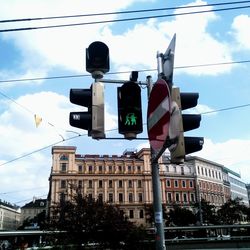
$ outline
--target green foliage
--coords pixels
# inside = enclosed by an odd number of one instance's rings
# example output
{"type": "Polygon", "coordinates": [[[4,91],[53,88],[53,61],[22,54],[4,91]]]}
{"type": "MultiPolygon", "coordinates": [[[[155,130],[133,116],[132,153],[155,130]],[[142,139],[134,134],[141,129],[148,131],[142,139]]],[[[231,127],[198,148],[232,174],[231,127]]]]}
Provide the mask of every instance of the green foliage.
{"type": "Polygon", "coordinates": [[[171,208],[168,214],[167,220],[166,222],[167,226],[186,226],[195,224],[196,220],[196,218],[192,211],[189,210],[185,208],[183,208],[178,205],[174,205],[172,210],[171,208]]]}
{"type": "Polygon", "coordinates": [[[248,217],[248,208],[242,203],[242,199],[238,198],[234,199],[235,200],[230,199],[223,205],[221,207],[218,211],[218,215],[220,219],[220,223],[223,224],[232,224],[239,223],[248,217]]]}
{"type": "MultiPolygon", "coordinates": [[[[146,205],[145,209],[146,213],[145,211],[146,218],[146,222],[150,224],[151,226],[154,222],[154,209],[153,204],[150,204],[146,205]]],[[[167,213],[166,208],[163,204],[162,207],[163,220],[166,220],[167,218],[167,213]]]]}
{"type": "Polygon", "coordinates": [[[72,201],[67,201],[61,202],[53,208],[55,216],[48,225],[49,229],[62,231],[66,231],[66,234],[61,234],[61,238],[57,239],[60,244],[75,244],[79,246],[83,246],[92,243],[97,244],[101,249],[105,248],[114,249],[131,249],[131,247],[140,246],[140,240],[144,238],[144,228],[138,227],[128,220],[121,212],[118,207],[87,197],[83,197],[81,194],[77,194],[72,201]]]}
{"type": "Polygon", "coordinates": [[[202,215],[202,224],[218,224],[218,217],[216,212],[216,208],[215,206],[210,204],[210,203],[203,199],[202,198],[200,204],[198,203],[195,204],[195,206],[197,210],[196,217],[198,222],[199,221],[201,224],[200,220],[202,215]],[[201,213],[200,215],[200,211],[201,209],[201,213]]]}
{"type": "Polygon", "coordinates": [[[24,220],[22,225],[17,229],[22,230],[28,227],[30,227],[36,223],[39,228],[39,229],[43,230],[45,226],[46,220],[46,212],[45,210],[35,216],[34,218],[28,218],[24,220]]]}

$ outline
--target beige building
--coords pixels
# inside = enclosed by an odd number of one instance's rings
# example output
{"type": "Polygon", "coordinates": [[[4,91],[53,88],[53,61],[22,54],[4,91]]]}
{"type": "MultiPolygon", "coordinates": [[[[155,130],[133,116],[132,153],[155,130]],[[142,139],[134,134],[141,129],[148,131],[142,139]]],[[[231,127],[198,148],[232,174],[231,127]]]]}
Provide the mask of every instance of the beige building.
{"type": "MultiPolygon", "coordinates": [[[[69,200],[76,191],[80,191],[85,195],[89,195],[107,202],[115,204],[119,204],[121,210],[133,221],[140,223],[145,223],[145,208],[147,204],[152,204],[153,199],[152,188],[151,166],[150,161],[150,149],[142,149],[137,152],[131,151],[127,151],[122,155],[84,155],[76,154],[76,147],[56,146],[52,148],[52,169],[50,177],[49,205],[51,206],[62,199],[69,200]]],[[[165,193],[166,187],[165,177],[167,173],[162,170],[166,167],[160,165],[160,174],[162,193],[162,202],[166,203],[165,193]]]]}
{"type": "Polygon", "coordinates": [[[214,206],[219,207],[225,203],[231,196],[230,186],[230,182],[228,180],[228,174],[225,170],[225,168],[223,165],[198,157],[191,157],[191,156],[187,158],[186,163],[194,167],[196,178],[196,188],[197,193],[200,198],[205,200],[214,206]]]}
{"type": "Polygon", "coordinates": [[[21,212],[20,208],[19,208],[8,203],[2,202],[0,199],[0,230],[16,230],[20,224],[20,216],[21,212]]]}
{"type": "MultiPolygon", "coordinates": [[[[150,149],[144,148],[138,151],[126,151],[121,155],[82,155],[76,153],[76,147],[70,146],[56,146],[52,148],[52,168],[50,178],[50,190],[48,198],[49,207],[63,199],[68,200],[78,191],[85,195],[91,196],[113,204],[118,204],[120,207],[131,220],[140,223],[146,223],[146,206],[153,203],[152,180],[151,170],[150,149]]],[[[208,160],[198,157],[189,156],[183,164],[177,165],[169,163],[169,155],[164,154],[159,160],[162,202],[168,210],[174,203],[193,210],[193,205],[203,199],[214,205],[218,208],[228,200],[231,196],[231,185],[229,181],[228,171],[224,166],[208,160]]]]}

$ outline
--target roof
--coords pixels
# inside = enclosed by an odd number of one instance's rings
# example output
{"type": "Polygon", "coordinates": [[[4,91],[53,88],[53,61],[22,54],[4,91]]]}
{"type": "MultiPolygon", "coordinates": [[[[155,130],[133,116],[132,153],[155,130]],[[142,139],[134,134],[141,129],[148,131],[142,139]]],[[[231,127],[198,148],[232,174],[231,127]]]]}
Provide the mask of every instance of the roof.
{"type": "Polygon", "coordinates": [[[22,207],[22,209],[29,208],[46,208],[47,200],[48,199],[37,199],[35,200],[34,200],[26,204],[22,207]]]}

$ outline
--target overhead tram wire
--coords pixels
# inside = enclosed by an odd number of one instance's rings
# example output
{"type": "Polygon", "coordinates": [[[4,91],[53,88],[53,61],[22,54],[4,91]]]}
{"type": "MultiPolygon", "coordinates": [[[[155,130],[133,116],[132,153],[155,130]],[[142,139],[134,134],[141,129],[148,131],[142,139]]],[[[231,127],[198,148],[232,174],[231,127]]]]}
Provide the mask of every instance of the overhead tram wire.
{"type": "Polygon", "coordinates": [[[250,3],[250,1],[236,1],[234,2],[225,2],[221,3],[205,4],[198,5],[180,6],[163,8],[145,9],[136,10],[120,11],[113,12],[95,13],[84,14],[68,15],[58,16],[40,17],[28,18],[12,19],[0,20],[0,23],[23,22],[32,21],[48,20],[55,19],[80,18],[78,17],[90,17],[99,16],[116,15],[129,14],[140,13],[151,12],[176,10],[185,9],[195,8],[212,7],[226,5],[230,5],[243,4],[250,3]]]}
{"type": "MultiPolygon", "coordinates": [[[[68,75],[60,76],[42,77],[32,78],[14,79],[0,80],[0,83],[9,83],[18,82],[31,81],[52,80],[61,79],[74,78],[89,77],[92,75],[88,74],[80,74],[78,75],[68,75]]],[[[243,60],[239,61],[224,62],[216,63],[203,64],[195,65],[191,65],[177,66],[173,68],[177,70],[180,69],[194,68],[201,67],[210,67],[223,65],[238,64],[250,63],[250,60],[243,60]]],[[[115,72],[111,72],[105,74],[107,75],[112,75],[123,74],[132,73],[129,71],[119,71],[115,72]]],[[[153,72],[158,70],[156,69],[139,69],[135,71],[142,72],[153,72]]]]}
{"type": "Polygon", "coordinates": [[[189,12],[177,13],[161,15],[144,16],[140,17],[125,18],[121,19],[95,21],[76,23],[65,24],[51,25],[44,26],[28,27],[15,28],[7,29],[2,29],[1,28],[0,33],[8,32],[25,31],[44,29],[58,28],[69,27],[78,26],[91,25],[109,23],[119,22],[123,22],[139,20],[143,20],[153,18],[173,17],[178,16],[190,15],[197,14],[201,14],[213,12],[226,11],[232,10],[245,9],[250,8],[250,4],[246,6],[242,6],[227,8],[216,9],[210,10],[197,11],[189,12]]]}
{"type": "MultiPolygon", "coordinates": [[[[77,134],[79,135],[68,138],[64,140],[59,141],[46,146],[39,149],[35,150],[31,152],[18,157],[0,164],[0,167],[4,165],[6,165],[13,162],[31,155],[35,153],[37,153],[51,147],[66,141],[72,140],[82,136],[87,136],[87,134],[77,134]]],[[[200,113],[200,115],[206,115],[212,113],[216,113],[230,110],[237,109],[241,108],[250,107],[250,103],[249,103],[247,104],[246,104],[224,108],[216,110],[204,112],[200,113]]],[[[105,132],[117,131],[119,129],[115,128],[117,129],[111,129],[105,132]]],[[[120,138],[123,139],[125,138],[120,138]]],[[[145,139],[144,137],[143,139],[145,139]]]]}

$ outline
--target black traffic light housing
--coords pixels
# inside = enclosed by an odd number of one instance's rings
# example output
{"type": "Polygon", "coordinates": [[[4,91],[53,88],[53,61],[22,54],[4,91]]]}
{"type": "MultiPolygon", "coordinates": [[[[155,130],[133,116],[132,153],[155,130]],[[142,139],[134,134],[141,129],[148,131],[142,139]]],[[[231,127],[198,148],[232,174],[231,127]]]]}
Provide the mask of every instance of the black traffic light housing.
{"type": "Polygon", "coordinates": [[[70,100],[72,103],[86,107],[88,110],[84,112],[70,112],[69,118],[69,122],[71,126],[86,130],[88,131],[88,136],[92,136],[93,139],[98,139],[105,138],[104,127],[104,89],[103,84],[99,82],[94,82],[89,89],[70,89],[70,100]]]}
{"type": "Polygon", "coordinates": [[[125,139],[135,139],[137,134],[141,133],[143,130],[142,118],[141,97],[141,89],[139,85],[135,82],[138,76],[138,72],[132,72],[131,76],[129,81],[125,83],[120,87],[117,88],[118,108],[118,123],[119,133],[124,135],[125,139]]]}
{"type": "Polygon", "coordinates": [[[172,102],[176,103],[179,109],[179,114],[177,111],[176,115],[180,117],[178,117],[178,123],[179,129],[177,128],[178,132],[177,139],[177,143],[169,148],[171,155],[171,163],[181,163],[185,160],[185,155],[196,152],[201,150],[204,142],[204,137],[185,137],[184,132],[199,128],[201,119],[201,115],[197,114],[182,114],[181,110],[184,110],[195,107],[198,103],[199,93],[180,93],[179,88],[172,88],[172,102]]]}
{"type": "Polygon", "coordinates": [[[91,43],[87,49],[86,50],[86,70],[90,73],[91,73],[93,78],[98,79],[102,78],[104,74],[108,72],[110,68],[109,51],[109,50],[108,46],[104,43],[99,41],[94,41],[96,42],[91,43]]]}

